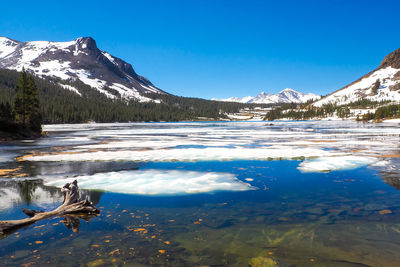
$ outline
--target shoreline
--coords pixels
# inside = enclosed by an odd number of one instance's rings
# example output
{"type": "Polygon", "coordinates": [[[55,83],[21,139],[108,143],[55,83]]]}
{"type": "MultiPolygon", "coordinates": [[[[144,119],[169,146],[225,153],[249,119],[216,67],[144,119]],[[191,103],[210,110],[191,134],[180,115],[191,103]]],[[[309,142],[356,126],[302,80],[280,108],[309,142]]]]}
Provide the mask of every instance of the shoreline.
{"type": "Polygon", "coordinates": [[[27,139],[37,139],[42,137],[45,136],[42,132],[36,132],[30,129],[23,125],[13,122],[0,120],[0,141],[11,141],[27,139]]]}

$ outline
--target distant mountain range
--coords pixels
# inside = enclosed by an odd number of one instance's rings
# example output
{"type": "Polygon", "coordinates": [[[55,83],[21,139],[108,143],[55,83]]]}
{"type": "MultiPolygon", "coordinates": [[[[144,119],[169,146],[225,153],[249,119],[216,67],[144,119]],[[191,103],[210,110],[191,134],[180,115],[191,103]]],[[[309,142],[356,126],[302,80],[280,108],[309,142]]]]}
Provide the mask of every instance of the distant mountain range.
{"type": "MultiPolygon", "coordinates": [[[[7,69],[20,71],[24,68],[39,77],[48,79],[64,88],[73,92],[80,96],[86,95],[77,84],[85,84],[109,98],[127,101],[132,100],[143,102],[151,102],[160,103],[161,95],[170,95],[153,85],[149,80],[137,74],[130,64],[99,49],[94,39],[90,37],[82,37],[70,42],[60,42],[40,41],[22,42],[0,36],[0,69],[7,69]]],[[[250,96],[241,98],[233,97],[226,99],[211,99],[221,101],[230,102],[263,104],[284,103],[304,103],[311,99],[317,100],[313,105],[318,108],[327,103],[343,105],[362,99],[377,101],[387,100],[394,101],[400,101],[400,48],[385,57],[379,67],[356,81],[320,99],[320,96],[313,94],[306,94],[287,88],[276,94],[271,94],[263,92],[254,97],[250,96]]]]}
{"type": "Polygon", "coordinates": [[[304,103],[310,100],[318,100],[321,96],[314,94],[308,93],[310,94],[305,94],[297,91],[290,88],[287,88],[276,94],[271,94],[263,92],[254,97],[248,96],[241,98],[236,97],[232,97],[225,99],[217,99],[213,98],[212,100],[218,101],[233,102],[246,103],[263,104],[286,103],[304,103]]]}
{"type": "Polygon", "coordinates": [[[47,77],[58,78],[60,83],[64,88],[80,94],[78,89],[67,84],[70,82],[78,80],[98,90],[109,98],[120,98],[128,100],[134,99],[143,102],[153,101],[143,95],[147,93],[157,93],[164,94],[165,92],[156,87],[147,79],[137,74],[131,65],[126,62],[103,51],[98,48],[94,39],[90,37],[84,37],[68,42],[58,42],[40,41],[22,42],[4,37],[0,37],[0,68],[9,69],[20,71],[24,68],[29,71],[40,77],[47,77]]]}
{"type": "Polygon", "coordinates": [[[336,91],[321,99],[313,104],[316,107],[320,107],[325,104],[332,103],[330,104],[345,105],[360,100],[365,99],[373,101],[381,101],[385,100],[394,101],[400,101],[400,50],[399,48],[385,57],[378,68],[365,75],[352,83],[336,91]]]}

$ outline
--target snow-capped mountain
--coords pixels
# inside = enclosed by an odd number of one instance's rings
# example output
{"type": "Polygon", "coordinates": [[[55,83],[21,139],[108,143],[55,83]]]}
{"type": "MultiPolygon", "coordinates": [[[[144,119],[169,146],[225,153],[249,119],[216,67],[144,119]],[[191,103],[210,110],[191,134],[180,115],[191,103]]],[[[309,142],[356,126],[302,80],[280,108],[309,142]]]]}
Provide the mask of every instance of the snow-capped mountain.
{"type": "Polygon", "coordinates": [[[398,49],[391,53],[384,58],[379,67],[371,72],[339,90],[338,90],[323,98],[313,104],[316,107],[321,107],[322,105],[330,103],[340,105],[344,105],[362,99],[368,99],[372,101],[380,101],[385,100],[396,101],[400,101],[400,49],[398,49]]]}
{"type": "Polygon", "coordinates": [[[225,99],[219,99],[213,98],[212,100],[218,101],[231,102],[248,103],[253,99],[255,98],[251,96],[247,96],[242,98],[236,97],[232,97],[225,99]]]}
{"type": "Polygon", "coordinates": [[[38,76],[45,77],[55,77],[61,79],[60,83],[65,88],[80,94],[79,90],[66,83],[78,80],[96,89],[110,98],[136,99],[142,102],[150,101],[150,99],[144,96],[145,93],[166,93],[153,85],[150,81],[136,73],[130,64],[97,48],[95,40],[90,37],[82,37],[70,42],[57,42],[41,41],[21,42],[4,37],[0,37],[0,68],[11,69],[20,71],[24,68],[38,76]]]}
{"type": "Polygon", "coordinates": [[[311,99],[315,100],[320,98],[320,96],[315,94],[304,94],[300,92],[294,90],[290,88],[287,88],[276,94],[271,94],[263,92],[254,97],[249,96],[242,98],[235,97],[231,97],[226,99],[213,99],[211,100],[230,102],[250,103],[261,104],[284,103],[304,103],[311,99]]]}

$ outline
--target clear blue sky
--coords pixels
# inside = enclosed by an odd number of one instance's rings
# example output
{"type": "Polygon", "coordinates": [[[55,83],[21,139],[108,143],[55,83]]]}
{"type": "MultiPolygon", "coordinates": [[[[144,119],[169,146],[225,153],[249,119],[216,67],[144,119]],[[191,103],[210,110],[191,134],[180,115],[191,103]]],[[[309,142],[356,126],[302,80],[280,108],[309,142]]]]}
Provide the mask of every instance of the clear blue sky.
{"type": "Polygon", "coordinates": [[[200,97],[204,98],[255,95],[262,91],[274,93],[288,87],[305,92],[326,94],[351,82],[378,66],[385,55],[400,47],[400,1],[383,0],[377,1],[373,0],[263,1],[250,0],[242,1],[195,0],[177,1],[172,0],[148,1],[52,1],[2,1],[0,16],[0,35],[23,41],[39,40],[68,41],[83,36],[90,36],[96,39],[99,48],[132,64],[138,73],[148,78],[158,87],[176,95],[200,97]]]}

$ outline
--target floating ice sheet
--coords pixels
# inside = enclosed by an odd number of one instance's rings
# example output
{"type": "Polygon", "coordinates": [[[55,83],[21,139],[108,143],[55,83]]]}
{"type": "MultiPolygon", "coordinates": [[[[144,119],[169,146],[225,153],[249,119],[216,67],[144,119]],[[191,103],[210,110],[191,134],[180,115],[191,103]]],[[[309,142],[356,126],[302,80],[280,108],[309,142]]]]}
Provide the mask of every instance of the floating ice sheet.
{"type": "Polygon", "coordinates": [[[66,183],[77,179],[79,187],[83,189],[101,190],[118,193],[146,195],[179,195],[201,193],[220,191],[243,191],[256,189],[249,184],[238,180],[233,174],[227,173],[205,172],[170,170],[135,170],[133,171],[127,171],[100,173],[92,175],[88,175],[65,179],[51,180],[45,182],[46,185],[51,186],[61,187],[66,183]]]}
{"type": "Polygon", "coordinates": [[[195,148],[179,149],[168,149],[137,151],[103,151],[65,154],[42,155],[27,157],[24,160],[33,161],[116,161],[120,160],[133,161],[203,161],[226,160],[251,160],[284,159],[291,159],[303,157],[329,156],[334,155],[343,155],[345,154],[332,151],[326,151],[321,149],[304,147],[305,148],[299,148],[281,147],[277,146],[273,148],[251,148],[249,149],[240,147],[234,148],[216,148],[210,147],[202,149],[195,148]]]}
{"type": "Polygon", "coordinates": [[[200,161],[290,159],[352,155],[357,156],[377,156],[395,153],[393,144],[399,142],[400,128],[395,124],[376,124],[360,123],[349,121],[311,121],[297,122],[289,121],[274,121],[273,123],[261,122],[195,122],[173,123],[123,123],[105,124],[47,125],[43,127],[50,133],[49,141],[40,141],[34,145],[43,148],[41,152],[32,157],[23,158],[28,161],[169,161],[200,161]],[[52,146],[63,147],[51,150],[46,148],[52,146]]]}
{"type": "Polygon", "coordinates": [[[342,170],[353,169],[375,163],[378,159],[370,157],[350,156],[342,156],[340,157],[322,157],[315,159],[310,160],[306,160],[300,163],[298,169],[303,172],[325,172],[337,170],[342,170]]]}

